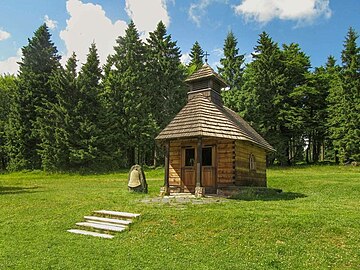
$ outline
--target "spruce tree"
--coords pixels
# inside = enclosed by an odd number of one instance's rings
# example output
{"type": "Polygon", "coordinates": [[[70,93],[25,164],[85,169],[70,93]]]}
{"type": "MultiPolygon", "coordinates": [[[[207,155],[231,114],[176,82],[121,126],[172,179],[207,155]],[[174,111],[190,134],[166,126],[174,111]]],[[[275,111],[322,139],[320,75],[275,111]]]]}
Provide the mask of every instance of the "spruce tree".
{"type": "Polygon", "coordinates": [[[20,69],[18,79],[19,80],[18,89],[15,96],[15,103],[10,113],[9,128],[7,131],[8,143],[8,148],[10,160],[8,168],[12,170],[29,169],[41,168],[41,159],[38,152],[40,141],[38,132],[41,124],[41,120],[48,116],[41,113],[41,109],[47,101],[53,102],[56,97],[50,86],[49,81],[52,73],[60,67],[59,61],[60,57],[57,53],[57,49],[51,41],[51,36],[46,25],[42,24],[34,34],[34,37],[28,41],[28,45],[22,48],[22,52],[23,56],[20,63],[20,69]]]}
{"type": "Polygon", "coordinates": [[[106,66],[111,66],[111,69],[107,69],[107,75],[104,81],[104,88],[103,99],[107,114],[106,130],[108,141],[112,145],[114,154],[118,163],[122,163],[122,158],[126,161],[126,165],[133,165],[135,161],[139,162],[139,154],[146,145],[154,136],[153,132],[156,127],[156,123],[150,112],[150,98],[148,95],[145,65],[146,60],[145,55],[145,46],[139,38],[139,34],[133,22],[130,22],[125,32],[125,36],[117,38],[117,43],[114,48],[115,54],[107,60],[112,62],[106,66]]]}
{"type": "Polygon", "coordinates": [[[244,102],[246,107],[243,113],[244,118],[250,121],[259,132],[274,146],[277,151],[274,156],[270,157],[271,163],[276,157],[281,164],[287,164],[288,160],[287,154],[288,144],[288,133],[286,129],[280,122],[279,116],[283,105],[286,80],[284,74],[283,55],[277,44],[269,36],[265,31],[259,36],[258,45],[254,47],[253,62],[249,64],[244,75],[246,81],[244,88],[246,99],[244,102]]]}
{"type": "MultiPolygon", "coordinates": [[[[151,32],[147,40],[146,49],[147,64],[146,67],[147,86],[148,95],[150,98],[150,113],[153,115],[156,122],[156,128],[153,133],[156,134],[167,125],[170,121],[180,110],[186,103],[186,98],[187,88],[184,83],[185,73],[180,60],[181,52],[175,41],[172,40],[171,35],[167,34],[166,26],[160,20],[154,32],[151,32]]],[[[155,143],[153,143],[153,147],[149,148],[153,151],[154,158],[157,155],[155,143]]],[[[153,162],[156,166],[156,157],[153,162]]]]}
{"type": "Polygon", "coordinates": [[[46,171],[65,171],[70,169],[69,155],[70,143],[73,136],[75,126],[74,124],[75,120],[74,109],[79,98],[78,89],[76,84],[77,80],[76,66],[76,55],[74,54],[68,59],[64,69],[62,68],[55,72],[50,81],[51,88],[52,88],[56,95],[56,100],[54,103],[48,102],[43,110],[48,116],[41,126],[40,135],[41,136],[40,153],[42,161],[42,168],[46,171]]]}
{"type": "Polygon", "coordinates": [[[71,166],[77,169],[94,169],[99,163],[100,152],[99,145],[100,136],[99,121],[99,116],[102,109],[99,99],[100,89],[100,81],[102,77],[99,58],[97,52],[96,45],[93,43],[89,49],[86,62],[82,66],[77,79],[77,97],[74,109],[74,117],[72,123],[73,129],[70,138],[70,162],[71,166]]]}
{"type": "Polygon", "coordinates": [[[309,122],[311,124],[314,110],[311,103],[315,100],[317,95],[314,93],[313,89],[315,82],[307,84],[308,80],[313,79],[309,71],[310,65],[310,58],[303,52],[298,44],[292,43],[288,45],[284,44],[282,52],[282,60],[284,80],[284,84],[277,93],[276,93],[279,99],[277,106],[280,109],[277,117],[278,125],[281,128],[282,138],[286,152],[284,158],[287,158],[287,164],[295,163],[297,159],[301,158],[300,154],[302,150],[304,142],[302,138],[307,137],[313,146],[314,138],[313,127],[310,127],[309,122]],[[304,128],[309,127],[306,134],[304,134],[304,128]]]}
{"type": "Polygon", "coordinates": [[[16,77],[11,75],[0,76],[0,171],[6,169],[8,160],[8,157],[6,149],[6,136],[5,132],[7,124],[9,119],[9,115],[11,106],[16,89],[16,77]]]}
{"type": "Polygon", "coordinates": [[[175,115],[186,103],[186,95],[187,89],[184,84],[185,75],[181,66],[180,57],[181,55],[179,47],[176,46],[176,41],[172,41],[171,36],[167,34],[165,25],[160,21],[155,31],[150,33],[148,38],[146,47],[147,51],[147,68],[146,72],[149,80],[147,84],[149,92],[151,96],[151,107],[156,109],[153,110],[155,119],[160,129],[164,128],[175,115]]]}
{"type": "Polygon", "coordinates": [[[360,160],[360,144],[359,140],[360,134],[360,54],[360,48],[357,44],[358,35],[353,28],[350,28],[347,34],[344,44],[344,48],[341,55],[342,65],[340,72],[340,79],[337,84],[333,85],[330,90],[329,101],[329,127],[330,137],[333,141],[334,146],[340,157],[343,162],[347,162],[353,160],[360,160]]]}
{"type": "Polygon", "coordinates": [[[196,41],[193,45],[190,52],[189,57],[190,55],[190,61],[188,65],[188,74],[190,75],[199,69],[204,65],[203,59],[204,55],[204,52],[200,45],[198,41],[196,41]]]}
{"type": "Polygon", "coordinates": [[[224,104],[230,108],[238,112],[243,111],[243,105],[242,100],[244,100],[242,89],[243,84],[244,62],[244,54],[239,54],[239,50],[237,47],[237,40],[232,32],[230,31],[227,36],[225,40],[223,49],[224,57],[220,59],[221,67],[218,67],[219,74],[222,76],[229,85],[230,88],[226,91],[222,91],[222,95],[224,102],[224,104]]]}
{"type": "Polygon", "coordinates": [[[327,115],[326,122],[328,143],[328,147],[332,153],[331,160],[333,156],[333,158],[336,163],[339,163],[339,150],[335,142],[338,132],[337,132],[339,127],[338,123],[339,119],[337,119],[340,114],[341,110],[341,103],[339,102],[343,98],[341,85],[340,74],[341,66],[337,65],[334,57],[330,55],[328,58],[324,68],[327,79],[328,93],[326,100],[327,106],[327,115]]]}

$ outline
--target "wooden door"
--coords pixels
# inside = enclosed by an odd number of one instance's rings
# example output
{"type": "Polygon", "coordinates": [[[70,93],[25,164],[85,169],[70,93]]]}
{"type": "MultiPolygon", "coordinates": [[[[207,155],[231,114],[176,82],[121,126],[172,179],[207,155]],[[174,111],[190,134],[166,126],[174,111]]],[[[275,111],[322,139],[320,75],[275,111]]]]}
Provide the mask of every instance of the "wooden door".
{"type": "Polygon", "coordinates": [[[196,178],[196,154],[195,147],[184,147],[182,150],[182,167],[181,184],[181,188],[182,192],[194,192],[195,190],[196,178]]]}
{"type": "Polygon", "coordinates": [[[214,146],[204,146],[202,150],[202,186],[206,188],[206,192],[211,193],[216,192],[216,147],[214,146]]]}

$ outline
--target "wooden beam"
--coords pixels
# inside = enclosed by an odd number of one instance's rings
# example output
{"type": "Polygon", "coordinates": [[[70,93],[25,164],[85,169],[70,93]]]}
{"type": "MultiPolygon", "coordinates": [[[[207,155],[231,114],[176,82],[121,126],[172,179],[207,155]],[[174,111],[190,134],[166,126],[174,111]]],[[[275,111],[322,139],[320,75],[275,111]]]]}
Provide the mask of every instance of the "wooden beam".
{"type": "Polygon", "coordinates": [[[166,192],[168,190],[169,186],[169,162],[170,146],[170,142],[168,139],[165,144],[165,168],[164,183],[164,187],[166,188],[166,192]]]}
{"type": "Polygon", "coordinates": [[[199,137],[197,143],[197,156],[196,173],[196,185],[197,187],[201,187],[202,185],[202,139],[203,138],[199,137]]]}

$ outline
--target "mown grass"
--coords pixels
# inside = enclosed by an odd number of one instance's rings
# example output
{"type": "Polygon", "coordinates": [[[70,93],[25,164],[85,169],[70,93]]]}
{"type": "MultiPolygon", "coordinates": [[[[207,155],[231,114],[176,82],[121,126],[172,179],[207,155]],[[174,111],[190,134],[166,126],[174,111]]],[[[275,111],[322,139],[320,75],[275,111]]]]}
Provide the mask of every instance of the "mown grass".
{"type": "Polygon", "coordinates": [[[270,187],[283,189],[283,194],[272,193],[265,195],[234,199],[224,203],[198,205],[188,204],[181,207],[168,204],[145,204],[139,200],[157,196],[163,181],[163,170],[147,171],[149,195],[127,193],[127,171],[105,175],[47,174],[40,172],[19,173],[0,175],[0,269],[360,269],[360,168],[335,166],[314,166],[288,169],[274,168],[268,170],[268,182],[270,187]],[[142,213],[141,219],[134,223],[130,231],[119,234],[112,240],[101,239],[71,234],[66,231],[83,217],[98,209],[107,209],[142,213]]]}

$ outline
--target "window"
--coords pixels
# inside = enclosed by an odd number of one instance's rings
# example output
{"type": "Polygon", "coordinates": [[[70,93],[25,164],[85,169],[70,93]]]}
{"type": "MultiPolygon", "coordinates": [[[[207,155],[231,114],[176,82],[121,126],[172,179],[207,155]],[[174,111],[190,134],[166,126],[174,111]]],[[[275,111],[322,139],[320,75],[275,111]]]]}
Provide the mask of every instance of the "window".
{"type": "Polygon", "coordinates": [[[195,162],[195,149],[193,148],[186,148],[185,151],[185,166],[194,166],[195,162]]]}
{"type": "Polygon", "coordinates": [[[205,147],[203,148],[202,149],[202,166],[212,166],[212,147],[205,147]]]}
{"type": "Polygon", "coordinates": [[[255,156],[251,153],[249,156],[249,170],[252,171],[256,171],[256,165],[255,156]]]}

